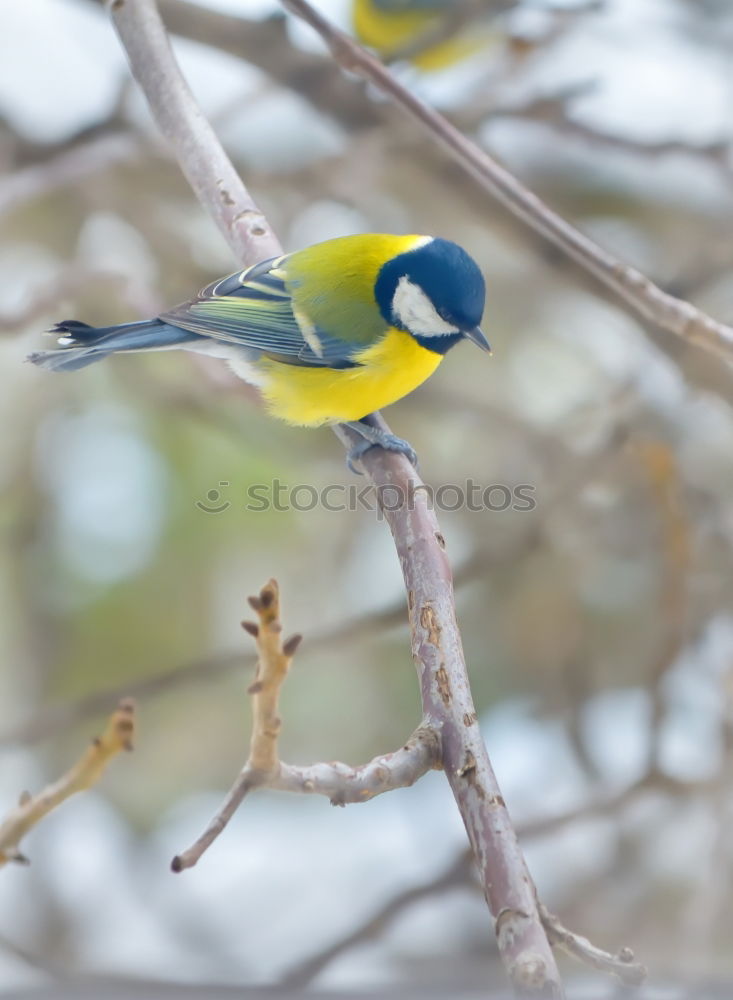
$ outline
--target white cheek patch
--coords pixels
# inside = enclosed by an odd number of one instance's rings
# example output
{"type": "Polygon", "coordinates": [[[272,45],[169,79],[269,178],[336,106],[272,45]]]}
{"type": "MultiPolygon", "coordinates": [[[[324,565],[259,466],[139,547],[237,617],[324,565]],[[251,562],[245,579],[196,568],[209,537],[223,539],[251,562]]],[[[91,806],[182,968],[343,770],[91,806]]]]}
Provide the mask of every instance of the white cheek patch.
{"type": "Polygon", "coordinates": [[[441,318],[430,300],[421,287],[415,284],[403,275],[399,280],[392,302],[392,308],[393,314],[402,327],[419,336],[441,336],[459,333],[458,329],[441,318]]]}

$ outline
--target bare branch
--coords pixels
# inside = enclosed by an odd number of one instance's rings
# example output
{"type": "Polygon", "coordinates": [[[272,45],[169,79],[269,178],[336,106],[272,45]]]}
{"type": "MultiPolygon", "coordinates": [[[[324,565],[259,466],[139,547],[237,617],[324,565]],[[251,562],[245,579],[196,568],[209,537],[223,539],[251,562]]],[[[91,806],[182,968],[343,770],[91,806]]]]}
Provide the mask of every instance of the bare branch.
{"type": "Polygon", "coordinates": [[[91,144],[92,140],[125,133],[129,124],[126,117],[126,105],[134,83],[126,76],[120,80],[116,97],[97,120],[84,123],[70,133],[54,140],[46,140],[22,135],[0,114],[0,141],[4,141],[9,148],[8,160],[15,170],[35,164],[42,165],[82,145],[91,144]]]}
{"type": "Polygon", "coordinates": [[[223,831],[246,796],[255,789],[262,788],[308,794],[319,794],[328,797],[332,805],[342,806],[367,801],[380,794],[412,785],[429,770],[440,768],[440,742],[436,731],[430,727],[420,727],[400,750],[379,756],[366,764],[355,767],[339,762],[318,763],[302,768],[279,762],[272,773],[264,775],[248,762],[240,773],[221,806],[203,833],[192,846],[173,858],[170,868],[177,873],[194,866],[205,852],[223,831]]]}
{"type": "MultiPolygon", "coordinates": [[[[679,139],[670,139],[651,141],[644,141],[627,137],[602,130],[576,118],[560,115],[537,120],[546,120],[563,136],[578,139],[592,146],[598,146],[648,157],[659,157],[675,154],[700,157],[721,168],[730,176],[733,163],[733,152],[730,141],[723,140],[706,143],[695,144],[679,139]]],[[[508,115],[526,118],[534,117],[527,108],[518,115],[507,112],[508,115]]]]}
{"type": "Polygon", "coordinates": [[[648,141],[605,131],[572,115],[572,102],[595,90],[596,83],[593,79],[572,83],[553,93],[540,93],[523,102],[499,104],[491,96],[451,116],[453,123],[465,131],[473,130],[488,118],[511,118],[549,125],[558,135],[579,141],[596,148],[600,147],[650,158],[656,158],[676,154],[701,157],[730,175],[733,168],[733,146],[729,138],[698,144],[675,138],[648,141]]]}
{"type": "MultiPolygon", "coordinates": [[[[370,127],[385,121],[389,110],[370,99],[363,88],[354,88],[351,81],[346,80],[335,64],[320,54],[294,48],[288,36],[285,16],[255,20],[200,5],[189,0],[160,0],[158,5],[167,28],[171,33],[228,53],[259,69],[273,80],[300,95],[350,131],[360,127],[370,127]]],[[[95,0],[106,4],[110,0],[95,0]]]]}
{"type": "Polygon", "coordinates": [[[22,793],[18,806],[10,812],[0,826],[0,867],[12,861],[26,863],[28,859],[21,853],[19,845],[23,837],[50,812],[71,796],[96,784],[113,757],[123,750],[131,750],[134,730],[134,703],[128,699],[120,702],[116,711],[111,715],[101,736],[95,739],[69,771],[58,780],[33,797],[28,792],[22,793]]]}
{"type": "Polygon", "coordinates": [[[19,945],[13,940],[4,934],[0,934],[0,950],[18,960],[28,967],[43,973],[47,976],[56,979],[61,978],[63,973],[48,956],[40,951],[36,952],[19,945]]]}
{"type": "Polygon", "coordinates": [[[632,950],[624,947],[615,955],[610,954],[592,944],[589,940],[568,930],[544,905],[540,903],[540,914],[551,941],[582,963],[603,972],[614,974],[627,986],[637,986],[643,983],[648,974],[645,966],[636,962],[632,950]]]}
{"type": "Polygon", "coordinates": [[[92,716],[102,713],[126,691],[130,691],[136,698],[151,697],[162,693],[181,683],[194,680],[210,680],[219,673],[230,670],[241,662],[241,655],[232,651],[154,674],[136,682],[115,686],[92,692],[75,701],[47,706],[14,727],[0,734],[0,747],[22,744],[29,745],[50,737],[92,716]]]}
{"type": "MultiPolygon", "coordinates": [[[[407,887],[388,900],[366,920],[324,949],[298,963],[283,976],[281,983],[290,987],[302,987],[308,984],[335,958],[383,932],[395,918],[416,903],[444,892],[462,888],[478,889],[475,867],[472,863],[472,853],[469,849],[459,852],[447,868],[433,880],[407,887]]],[[[570,825],[600,817],[613,817],[644,795],[660,793],[679,798],[722,789],[720,782],[688,782],[670,778],[658,772],[651,773],[621,790],[568,810],[518,824],[517,832],[522,840],[548,836],[570,825]]],[[[626,960],[630,953],[628,949],[621,949],[617,956],[610,956],[612,966],[602,970],[618,974],[616,963],[620,960],[625,966],[621,971],[626,975],[634,976],[641,966],[626,967],[626,960]]],[[[591,945],[587,964],[597,969],[596,956],[598,950],[591,945]]],[[[579,946],[572,955],[581,961],[587,961],[579,946]]],[[[555,930],[562,927],[554,916],[549,920],[555,930]]],[[[578,936],[566,931],[576,941],[578,936]]],[[[547,919],[541,906],[543,921],[547,919]]],[[[558,946],[563,948],[563,943],[557,939],[558,946]]],[[[606,952],[600,951],[600,955],[609,956],[606,952]]]]}
{"type": "Polygon", "coordinates": [[[412,785],[429,770],[441,768],[441,751],[439,734],[431,725],[423,725],[416,730],[402,747],[393,752],[378,756],[366,764],[355,768],[340,762],[318,763],[305,768],[281,764],[278,772],[269,783],[269,787],[282,790],[326,795],[333,805],[343,806],[347,804],[365,802],[383,792],[412,785]]]}
{"type": "Polygon", "coordinates": [[[260,620],[259,625],[243,622],[243,628],[255,637],[259,655],[254,681],[249,688],[253,707],[253,727],[248,765],[255,771],[267,776],[276,770],[279,760],[277,749],[277,742],[281,721],[278,714],[278,699],[295,651],[301,640],[301,636],[294,636],[283,645],[281,637],[282,627],[280,623],[279,590],[276,581],[271,579],[258,596],[249,598],[250,606],[258,613],[260,620]]]}
{"type": "Polygon", "coordinates": [[[689,303],[666,293],[637,269],[615,257],[579,231],[527,189],[518,179],[437,112],[407,90],[380,62],[332,24],[305,0],[281,0],[284,6],[315,29],[329,47],[336,61],[345,69],[368,80],[411,116],[472,176],[511,212],[621,297],[641,317],[728,360],[733,360],[733,328],[717,321],[689,303]]]}
{"type": "Polygon", "coordinates": [[[134,76],[147,98],[156,123],[173,148],[182,170],[202,205],[211,216],[242,263],[254,263],[282,252],[278,241],[265,218],[245,188],[207,120],[196,103],[175,59],[165,30],[154,2],[150,0],[128,0],[122,3],[111,0],[107,5],[129,61],[134,76]]]}
{"type": "MultiPolygon", "coordinates": [[[[398,553],[407,591],[413,655],[420,679],[423,715],[441,730],[443,766],[463,820],[479,870],[482,887],[494,918],[499,950],[513,986],[520,994],[562,996],[562,988],[551,948],[539,918],[534,889],[480,732],[456,620],[451,572],[438,522],[428,505],[423,484],[404,456],[372,449],[362,459],[380,493],[395,491],[404,498],[415,497],[414,503],[392,504],[384,510],[398,553]]],[[[377,415],[380,427],[387,428],[383,420],[377,415]]]]}
{"type": "Polygon", "coordinates": [[[224,829],[245,797],[254,789],[266,787],[286,791],[327,795],[334,806],[366,801],[383,792],[411,785],[430,769],[440,767],[440,739],[436,729],[426,725],[420,727],[400,750],[378,757],[362,767],[353,768],[339,762],[315,764],[309,767],[294,767],[279,762],[277,740],[281,724],[278,712],[279,693],[301,638],[296,634],[283,643],[277,582],[271,579],[258,596],[248,599],[260,622],[242,622],[243,627],[256,641],[259,655],[255,679],[248,689],[252,699],[253,723],[249,757],[222,805],[204,832],[191,847],[174,858],[171,867],[176,873],[193,866],[224,829]]]}

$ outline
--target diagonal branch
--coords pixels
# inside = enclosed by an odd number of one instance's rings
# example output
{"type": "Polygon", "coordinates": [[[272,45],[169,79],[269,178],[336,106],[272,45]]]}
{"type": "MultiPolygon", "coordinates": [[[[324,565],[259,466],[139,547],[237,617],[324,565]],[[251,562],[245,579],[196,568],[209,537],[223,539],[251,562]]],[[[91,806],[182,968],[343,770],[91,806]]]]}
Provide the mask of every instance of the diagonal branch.
{"type": "Polygon", "coordinates": [[[622,948],[615,956],[594,945],[586,938],[567,929],[544,905],[540,903],[540,914],[551,941],[572,957],[593,968],[616,976],[627,986],[640,986],[647,977],[647,969],[635,960],[633,952],[628,948],[622,948]]]}
{"type": "Polygon", "coordinates": [[[416,903],[441,893],[470,886],[475,888],[474,869],[470,852],[466,851],[457,856],[443,872],[435,879],[409,887],[401,891],[354,928],[338,938],[326,947],[300,961],[288,969],[280,979],[279,986],[291,989],[302,989],[310,985],[317,975],[340,955],[378,935],[400,915],[416,903]]]}
{"type": "Polygon", "coordinates": [[[335,60],[346,70],[368,80],[419,123],[459,164],[512,213],[579,264],[625,301],[641,317],[728,360],[733,360],[733,328],[714,319],[688,302],[666,293],[637,269],[612,255],[578,230],[544,203],[505,168],[436,111],[406,89],[379,61],[333,25],[306,0],[281,0],[284,6],[315,29],[329,47],[335,60]]]}
{"type": "Polygon", "coordinates": [[[183,172],[196,195],[242,263],[254,263],[282,252],[278,241],[265,218],[249,194],[194,98],[172,52],[166,31],[153,0],[108,0],[107,5],[130,64],[132,72],[148,100],[156,123],[172,147],[183,172]]]}
{"type": "Polygon", "coordinates": [[[59,779],[34,796],[26,792],[22,794],[19,803],[0,824],[0,867],[12,861],[25,863],[29,860],[20,851],[19,845],[22,838],[50,812],[71,796],[96,784],[112,758],[123,750],[131,750],[134,730],[134,702],[124,698],[110,717],[101,736],[94,739],[75,764],[59,779]]]}

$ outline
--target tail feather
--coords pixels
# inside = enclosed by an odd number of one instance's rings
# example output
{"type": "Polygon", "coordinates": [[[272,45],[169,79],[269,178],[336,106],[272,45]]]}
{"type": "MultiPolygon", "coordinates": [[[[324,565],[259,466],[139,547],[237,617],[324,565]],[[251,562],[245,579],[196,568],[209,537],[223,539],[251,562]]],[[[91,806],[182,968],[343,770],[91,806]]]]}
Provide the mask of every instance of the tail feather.
{"type": "Polygon", "coordinates": [[[101,328],[96,328],[80,321],[68,320],[56,324],[49,332],[57,335],[56,349],[29,354],[28,360],[45,369],[57,371],[75,371],[116,352],[133,351],[160,350],[178,347],[196,340],[205,339],[197,335],[156,319],[101,328]]]}

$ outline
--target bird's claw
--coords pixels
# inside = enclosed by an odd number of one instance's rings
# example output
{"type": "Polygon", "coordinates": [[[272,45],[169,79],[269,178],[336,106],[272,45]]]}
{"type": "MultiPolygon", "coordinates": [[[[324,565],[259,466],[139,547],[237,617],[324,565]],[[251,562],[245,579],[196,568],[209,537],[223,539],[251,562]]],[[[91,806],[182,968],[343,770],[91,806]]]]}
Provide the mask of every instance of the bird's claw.
{"type": "Polygon", "coordinates": [[[386,450],[405,455],[416,470],[418,469],[418,458],[416,452],[408,442],[395,435],[386,433],[379,436],[379,440],[372,440],[365,438],[353,445],[348,451],[346,460],[348,468],[357,475],[363,475],[362,469],[356,467],[355,463],[360,462],[362,456],[373,447],[380,447],[386,450]]]}

